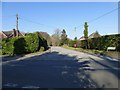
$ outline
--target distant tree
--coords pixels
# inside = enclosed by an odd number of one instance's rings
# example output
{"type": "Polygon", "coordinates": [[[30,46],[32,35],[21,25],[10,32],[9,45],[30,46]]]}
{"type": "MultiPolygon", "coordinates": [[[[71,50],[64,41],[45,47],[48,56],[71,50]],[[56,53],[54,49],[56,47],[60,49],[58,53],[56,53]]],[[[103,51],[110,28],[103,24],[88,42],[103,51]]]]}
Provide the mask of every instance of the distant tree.
{"type": "Polygon", "coordinates": [[[74,40],[77,40],[77,37],[75,37],[74,40]]]}
{"type": "Polygon", "coordinates": [[[88,27],[87,22],[85,22],[84,27],[84,36],[86,43],[86,49],[88,49],[88,27]]]}
{"type": "Polygon", "coordinates": [[[66,33],[65,29],[63,29],[61,36],[61,40],[60,45],[68,44],[67,34],[66,33]]]}
{"type": "Polygon", "coordinates": [[[41,34],[42,37],[46,40],[47,40],[47,44],[50,46],[52,42],[50,35],[46,32],[39,32],[37,33],[41,34]]]}
{"type": "Polygon", "coordinates": [[[51,37],[52,43],[52,45],[57,46],[61,45],[60,44],[61,34],[61,30],[60,29],[56,29],[54,33],[51,37]]]}

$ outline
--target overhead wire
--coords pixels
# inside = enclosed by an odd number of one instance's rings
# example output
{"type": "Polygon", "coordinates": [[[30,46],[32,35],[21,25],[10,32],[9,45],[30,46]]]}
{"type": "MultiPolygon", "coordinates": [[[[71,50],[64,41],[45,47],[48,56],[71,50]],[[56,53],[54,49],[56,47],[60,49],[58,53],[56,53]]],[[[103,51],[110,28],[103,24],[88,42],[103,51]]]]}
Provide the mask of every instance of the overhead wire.
{"type": "MultiPolygon", "coordinates": [[[[117,10],[120,9],[120,7],[116,8],[108,12],[97,17],[87,22],[90,23],[91,23],[107,15],[112,13],[117,10]]],[[[83,24],[80,25],[75,28],[77,28],[83,26],[83,24]]]]}
{"type": "Polygon", "coordinates": [[[19,17],[19,19],[25,21],[29,22],[42,26],[44,26],[48,28],[56,28],[56,27],[44,24],[37,22],[27,19],[19,17]]]}

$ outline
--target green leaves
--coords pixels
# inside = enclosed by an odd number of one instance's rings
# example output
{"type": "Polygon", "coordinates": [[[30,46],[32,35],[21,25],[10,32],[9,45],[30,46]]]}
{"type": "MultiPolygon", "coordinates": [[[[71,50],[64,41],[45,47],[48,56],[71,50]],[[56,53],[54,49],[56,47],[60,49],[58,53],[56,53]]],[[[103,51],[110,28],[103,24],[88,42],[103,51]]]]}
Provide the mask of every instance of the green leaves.
{"type": "Polygon", "coordinates": [[[86,40],[88,37],[88,27],[87,22],[85,22],[84,29],[84,36],[86,40]]]}
{"type": "MultiPolygon", "coordinates": [[[[88,40],[89,45],[89,49],[93,49],[102,50],[106,50],[108,46],[109,47],[116,47],[118,52],[119,50],[120,52],[120,43],[119,45],[120,39],[120,34],[115,34],[117,35],[107,35],[95,38],[89,39],[88,40]]],[[[85,45],[86,41],[84,40],[81,41],[81,46],[82,48],[86,48],[86,43],[85,45]]]]}
{"type": "Polygon", "coordinates": [[[26,49],[27,53],[34,52],[36,52],[39,48],[39,35],[38,37],[37,33],[32,33],[28,34],[25,38],[26,44],[26,49]]]}
{"type": "Polygon", "coordinates": [[[46,49],[48,48],[47,41],[37,33],[30,33],[25,36],[23,37],[16,37],[7,39],[3,39],[1,44],[2,46],[2,54],[12,55],[10,56],[19,54],[32,53],[38,51],[39,51],[41,48],[43,52],[43,48],[40,47],[44,47],[44,50],[48,50],[46,49]]]}
{"type": "Polygon", "coordinates": [[[65,29],[63,29],[61,36],[60,46],[61,45],[68,44],[68,40],[65,29]]]}

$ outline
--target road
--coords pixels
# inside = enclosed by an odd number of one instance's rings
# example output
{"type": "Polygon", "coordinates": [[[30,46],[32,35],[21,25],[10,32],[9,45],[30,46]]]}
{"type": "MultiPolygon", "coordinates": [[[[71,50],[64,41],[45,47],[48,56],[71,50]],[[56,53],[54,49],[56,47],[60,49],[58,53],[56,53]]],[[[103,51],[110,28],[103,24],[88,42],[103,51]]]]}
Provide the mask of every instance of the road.
{"type": "Polygon", "coordinates": [[[32,54],[23,56],[7,57],[3,57],[2,62],[3,62],[2,66],[3,74],[2,72],[3,83],[3,87],[6,88],[12,87],[15,88],[118,88],[118,81],[120,78],[119,74],[118,73],[119,68],[118,67],[118,60],[104,57],[105,56],[98,56],[81,52],[74,51],[59,47],[51,47],[51,50],[44,52],[46,53],[40,54],[39,53],[34,55],[32,54]]]}

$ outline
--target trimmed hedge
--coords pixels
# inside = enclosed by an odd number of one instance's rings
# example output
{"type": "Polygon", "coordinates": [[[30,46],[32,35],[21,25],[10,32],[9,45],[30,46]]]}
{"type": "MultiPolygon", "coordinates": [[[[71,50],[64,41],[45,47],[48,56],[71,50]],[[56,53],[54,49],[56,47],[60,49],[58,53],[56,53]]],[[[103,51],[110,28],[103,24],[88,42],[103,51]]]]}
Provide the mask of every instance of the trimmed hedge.
{"type": "Polygon", "coordinates": [[[40,42],[39,37],[37,33],[30,33],[25,36],[26,46],[26,52],[29,53],[38,51],[40,49],[39,42],[40,42]]]}
{"type": "Polygon", "coordinates": [[[75,47],[80,48],[80,41],[76,40],[70,40],[68,44],[69,44],[69,47],[74,47],[74,44],[78,45],[75,47]]]}
{"type": "Polygon", "coordinates": [[[24,38],[25,37],[19,37],[21,38],[16,38],[16,41],[15,39],[13,46],[14,44],[14,52],[15,56],[17,54],[25,54],[26,52],[26,42],[24,38]]]}
{"type": "Polygon", "coordinates": [[[13,38],[9,39],[3,39],[1,44],[2,46],[2,54],[5,55],[6,54],[12,56],[14,53],[14,42],[16,39],[17,38],[13,38]]]}
{"type": "Polygon", "coordinates": [[[23,37],[16,37],[7,39],[3,39],[1,43],[2,47],[2,54],[5,55],[5,54],[8,55],[12,55],[10,56],[19,54],[32,53],[38,51],[43,51],[43,46],[45,51],[46,50],[47,50],[48,47],[47,42],[44,38],[38,35],[38,33],[30,33],[25,36],[23,37]]]}
{"type": "MultiPolygon", "coordinates": [[[[120,34],[115,34],[117,35],[107,35],[100,37],[96,38],[88,39],[88,45],[89,49],[103,50],[107,50],[107,47],[116,47],[116,50],[119,51],[120,51],[120,43],[119,45],[120,41],[120,34]]],[[[85,48],[86,44],[85,45],[85,40],[82,40],[80,46],[83,48],[85,48]]]]}
{"type": "Polygon", "coordinates": [[[40,47],[38,48],[41,48],[41,46],[44,47],[44,51],[48,49],[48,47],[47,40],[44,38],[43,37],[41,34],[42,33],[36,32],[39,37],[40,42],[39,43],[40,47]]]}

